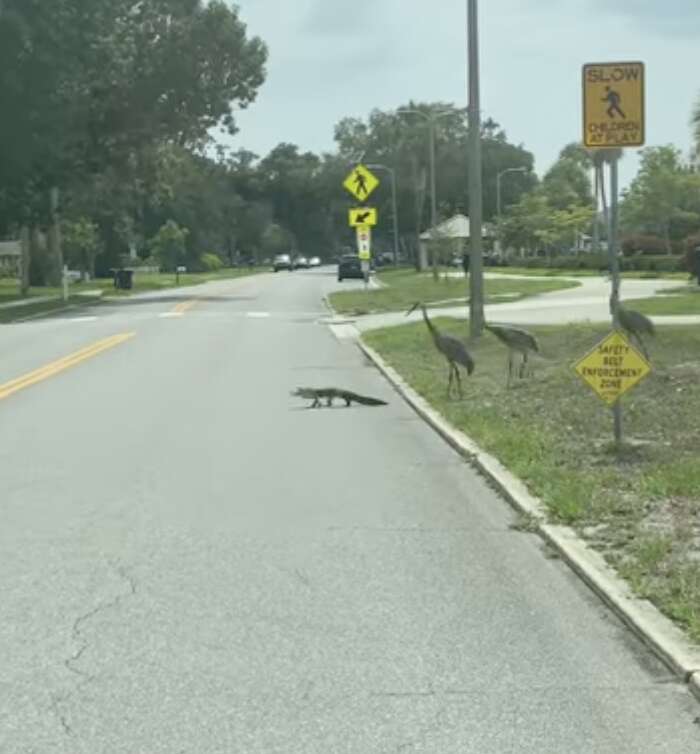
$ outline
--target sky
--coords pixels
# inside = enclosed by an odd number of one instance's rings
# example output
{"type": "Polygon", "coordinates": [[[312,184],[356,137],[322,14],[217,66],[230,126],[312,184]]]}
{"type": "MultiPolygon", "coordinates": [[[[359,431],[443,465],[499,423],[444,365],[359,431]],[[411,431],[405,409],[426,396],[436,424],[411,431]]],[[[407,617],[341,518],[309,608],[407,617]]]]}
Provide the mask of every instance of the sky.
{"type": "MultiPolygon", "coordinates": [[[[463,107],[467,103],[466,0],[237,0],[240,15],[252,34],[262,37],[269,46],[268,76],[255,103],[237,116],[240,132],[230,144],[263,155],[283,140],[315,152],[332,151],[334,126],[343,116],[366,117],[374,109],[393,109],[409,101],[448,101],[463,107]]],[[[566,143],[581,140],[581,65],[591,62],[642,60],[646,65],[647,146],[673,143],[687,153],[691,144],[690,115],[700,95],[698,44],[700,36],[700,0],[483,0],[479,3],[480,29],[481,103],[483,117],[492,117],[505,129],[510,141],[522,144],[535,154],[537,172],[543,175],[566,143]]],[[[638,150],[628,149],[620,166],[622,186],[628,184],[638,168],[638,150]]]]}

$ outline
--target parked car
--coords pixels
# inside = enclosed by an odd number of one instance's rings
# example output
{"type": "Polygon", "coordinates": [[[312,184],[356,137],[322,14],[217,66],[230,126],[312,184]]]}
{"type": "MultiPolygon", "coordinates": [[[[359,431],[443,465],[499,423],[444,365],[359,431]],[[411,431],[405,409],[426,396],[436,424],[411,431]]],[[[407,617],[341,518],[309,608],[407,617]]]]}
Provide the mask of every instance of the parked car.
{"type": "Polygon", "coordinates": [[[308,261],[308,265],[310,268],[317,267],[321,266],[321,261],[319,257],[315,256],[316,257],[311,257],[308,261]]]}
{"type": "Polygon", "coordinates": [[[275,255],[273,266],[274,273],[280,270],[292,270],[292,264],[290,256],[286,254],[275,255]]]}
{"type": "Polygon", "coordinates": [[[292,264],[293,269],[307,269],[309,265],[306,257],[302,256],[296,256],[293,261],[292,264]]]}
{"type": "Polygon", "coordinates": [[[362,270],[361,262],[358,255],[343,255],[340,260],[338,267],[338,281],[341,282],[345,279],[364,279],[365,276],[362,270]]]}

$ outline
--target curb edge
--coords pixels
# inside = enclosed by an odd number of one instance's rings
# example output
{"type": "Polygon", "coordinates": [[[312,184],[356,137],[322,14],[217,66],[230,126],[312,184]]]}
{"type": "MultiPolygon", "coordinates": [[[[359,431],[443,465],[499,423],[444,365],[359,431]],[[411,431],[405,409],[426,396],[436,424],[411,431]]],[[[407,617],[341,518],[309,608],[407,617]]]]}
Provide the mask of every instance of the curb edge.
{"type": "Polygon", "coordinates": [[[562,559],[671,671],[687,684],[690,691],[700,700],[700,649],[691,644],[679,628],[648,601],[636,597],[628,586],[605,561],[602,556],[591,548],[569,527],[548,524],[546,506],[528,491],[524,483],[505,468],[496,458],[481,450],[473,440],[448,422],[406,383],[404,379],[359,337],[357,342],[361,350],[415,412],[454,449],[467,460],[491,482],[511,506],[519,512],[532,516],[537,521],[536,532],[559,553],[562,559]]]}

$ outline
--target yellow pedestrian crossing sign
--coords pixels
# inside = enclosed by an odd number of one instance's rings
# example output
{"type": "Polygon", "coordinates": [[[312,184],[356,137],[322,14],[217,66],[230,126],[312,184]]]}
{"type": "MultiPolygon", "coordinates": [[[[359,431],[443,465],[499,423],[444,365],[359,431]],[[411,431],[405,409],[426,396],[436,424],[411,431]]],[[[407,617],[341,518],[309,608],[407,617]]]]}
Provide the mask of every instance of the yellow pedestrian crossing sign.
{"type": "Polygon", "coordinates": [[[366,200],[379,185],[379,181],[374,174],[369,171],[365,166],[360,164],[356,166],[343,183],[343,186],[359,201],[366,200]]]}
{"type": "Polygon", "coordinates": [[[598,395],[602,400],[611,405],[648,375],[651,371],[651,367],[641,353],[635,349],[620,331],[614,331],[601,342],[575,365],[575,371],[598,395]]]}
{"type": "Polygon", "coordinates": [[[642,146],[645,142],[645,73],[644,64],[640,62],[588,64],[583,66],[583,142],[586,147],[631,147],[642,146]]]}
{"type": "Polygon", "coordinates": [[[376,226],[378,218],[377,208],[354,208],[349,210],[349,223],[351,227],[365,226],[376,226]]]}

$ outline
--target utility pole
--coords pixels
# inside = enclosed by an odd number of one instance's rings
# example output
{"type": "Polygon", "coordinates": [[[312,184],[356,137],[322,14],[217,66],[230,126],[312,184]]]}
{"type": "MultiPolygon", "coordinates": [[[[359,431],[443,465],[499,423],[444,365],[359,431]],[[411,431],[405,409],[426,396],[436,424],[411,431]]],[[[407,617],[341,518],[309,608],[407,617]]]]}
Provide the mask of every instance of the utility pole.
{"type": "Polygon", "coordinates": [[[394,255],[394,264],[398,266],[399,248],[398,217],[396,182],[396,178],[394,169],[382,164],[368,164],[367,167],[372,170],[384,171],[388,173],[390,177],[392,200],[393,227],[394,255]]]}
{"type": "Polygon", "coordinates": [[[427,121],[429,129],[429,146],[428,158],[430,177],[431,211],[431,227],[432,261],[433,275],[436,280],[438,276],[437,259],[437,251],[435,247],[435,237],[434,235],[438,220],[437,209],[436,176],[436,135],[435,131],[437,119],[441,117],[452,115],[454,111],[427,112],[411,108],[401,108],[396,112],[415,114],[421,116],[427,121]]]}
{"type": "Polygon", "coordinates": [[[468,111],[469,133],[469,216],[470,238],[470,287],[469,296],[470,318],[470,335],[473,340],[478,338],[482,334],[484,322],[484,296],[482,240],[483,207],[482,186],[481,129],[479,79],[478,19],[477,0],[467,0],[468,16],[468,54],[469,104],[468,111]]]}
{"type": "MultiPolygon", "coordinates": [[[[610,212],[609,253],[612,287],[610,306],[613,319],[613,326],[616,331],[620,329],[619,313],[620,295],[620,268],[617,250],[618,234],[618,170],[619,156],[616,155],[610,162],[610,212]]],[[[622,407],[619,398],[613,407],[615,443],[619,446],[622,441],[623,432],[622,421],[622,407]]]]}

